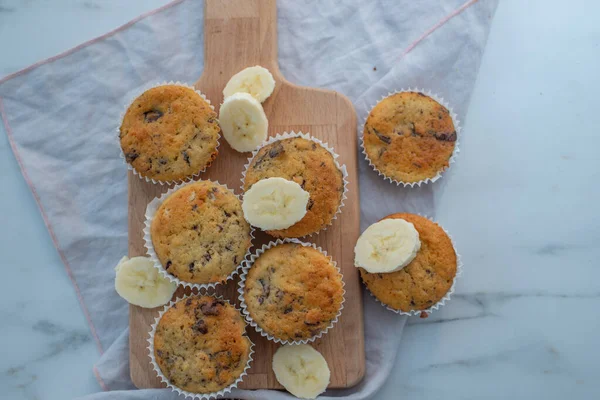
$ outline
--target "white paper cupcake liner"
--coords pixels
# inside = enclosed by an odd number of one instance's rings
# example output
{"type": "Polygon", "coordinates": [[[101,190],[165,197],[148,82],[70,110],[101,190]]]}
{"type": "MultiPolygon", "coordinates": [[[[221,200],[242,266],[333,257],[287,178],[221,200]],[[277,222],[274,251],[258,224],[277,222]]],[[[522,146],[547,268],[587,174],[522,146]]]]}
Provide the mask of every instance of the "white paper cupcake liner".
{"type": "Polygon", "coordinates": [[[241,310],[244,316],[249,324],[254,327],[257,332],[271,341],[285,345],[290,344],[305,344],[313,342],[327,333],[338,321],[344,307],[345,297],[345,285],[341,271],[336,262],[328,255],[326,251],[312,243],[306,243],[294,238],[287,239],[278,239],[262,246],[256,253],[251,255],[250,260],[245,261],[238,285],[238,290],[241,310]],[[342,301],[337,314],[327,327],[311,338],[299,340],[286,340],[280,339],[264,331],[251,317],[244,297],[244,291],[247,274],[254,263],[265,251],[271,248],[286,243],[295,243],[307,247],[311,247],[317,250],[327,257],[339,273],[342,278],[342,301]]]}
{"type": "Polygon", "coordinates": [[[348,174],[345,164],[340,165],[338,161],[339,155],[329,145],[307,133],[297,132],[292,131],[290,132],[286,132],[270,137],[257,148],[253,151],[251,156],[248,160],[243,169],[241,181],[242,181],[241,190],[244,194],[245,179],[247,170],[260,149],[275,142],[286,139],[300,137],[312,141],[316,143],[328,151],[332,155],[336,168],[341,171],[342,175],[344,189],[339,206],[331,220],[328,224],[322,227],[318,231],[302,236],[305,237],[310,237],[328,229],[338,217],[347,199],[348,185],[348,174]]]}
{"type": "MultiPolygon", "coordinates": [[[[238,386],[243,380],[244,376],[248,375],[247,371],[248,371],[253,360],[254,344],[246,334],[250,343],[249,359],[241,375],[231,384],[225,388],[217,392],[209,393],[195,393],[186,391],[170,383],[168,379],[162,372],[156,360],[154,353],[154,339],[157,327],[160,320],[167,310],[171,308],[173,305],[194,295],[192,294],[183,296],[172,301],[162,309],[152,325],[149,333],[149,337],[147,340],[149,344],[147,348],[149,352],[150,363],[160,380],[167,385],[167,387],[181,395],[195,399],[207,400],[215,398],[219,398],[225,395],[238,386]]],[[[232,305],[229,301],[220,296],[210,296],[224,301],[228,304],[232,305]]],[[[234,305],[234,307],[238,312],[242,311],[234,305]]]]}
{"type": "Polygon", "coordinates": [[[424,310],[418,310],[402,311],[391,307],[381,301],[373,294],[365,283],[364,285],[371,296],[379,303],[387,309],[395,313],[402,315],[415,316],[423,313],[430,314],[446,304],[451,298],[451,296],[454,292],[457,278],[462,275],[463,270],[463,266],[460,254],[457,252],[455,244],[451,236],[446,229],[445,229],[437,222],[428,216],[419,214],[415,214],[428,219],[443,229],[448,236],[451,242],[457,258],[457,269],[451,286],[447,293],[436,303],[424,310]]]}
{"type": "MultiPolygon", "coordinates": [[[[148,90],[159,86],[170,85],[185,87],[194,90],[201,98],[207,102],[214,112],[214,107],[206,96],[200,91],[191,86],[184,83],[170,81],[168,82],[145,84],[140,90],[136,90],[134,95],[132,95],[129,99],[120,115],[119,124],[116,129],[116,139],[118,147],[120,151],[120,157],[129,170],[130,170],[141,179],[154,184],[167,185],[191,181],[198,177],[202,173],[212,164],[212,162],[202,169],[192,175],[182,179],[174,180],[158,180],[143,176],[129,163],[126,160],[120,142],[120,128],[123,122],[126,112],[132,103],[141,95],[148,90]]],[[[220,135],[217,136],[217,144],[215,148],[216,155],[218,155],[218,151],[220,144],[220,135]]]]}
{"type": "Polygon", "coordinates": [[[380,100],[375,104],[371,108],[365,117],[361,126],[359,126],[359,135],[362,152],[365,158],[374,171],[375,171],[386,180],[399,186],[410,187],[418,186],[439,180],[444,172],[449,169],[451,164],[455,163],[456,157],[460,151],[459,146],[459,141],[461,137],[461,129],[457,115],[446,101],[441,97],[429,91],[415,88],[414,89],[408,88],[410,89],[403,89],[392,92],[389,92],[387,96],[382,96],[380,100]],[[422,93],[432,98],[448,110],[454,126],[457,135],[457,139],[452,153],[448,162],[448,166],[439,171],[434,177],[425,179],[415,182],[408,182],[400,181],[386,175],[378,169],[369,157],[366,151],[364,143],[364,129],[368,117],[375,106],[384,99],[392,95],[403,92],[422,93]]]}
{"type": "MultiPolygon", "coordinates": [[[[161,274],[172,282],[192,289],[195,288],[199,290],[212,289],[221,284],[225,284],[241,271],[244,263],[251,253],[252,243],[254,239],[254,229],[250,224],[250,234],[251,242],[244,256],[240,262],[232,272],[228,276],[224,282],[215,282],[202,284],[187,282],[180,279],[168,273],[160,261],[155,251],[152,240],[150,230],[152,222],[156,212],[164,200],[179,189],[194,182],[184,182],[170,189],[158,197],[154,198],[147,206],[145,214],[145,219],[143,232],[143,236],[148,255],[161,274]]],[[[236,194],[224,184],[222,184],[217,181],[210,181],[226,189],[236,196],[241,203],[240,196],[236,194]]]]}

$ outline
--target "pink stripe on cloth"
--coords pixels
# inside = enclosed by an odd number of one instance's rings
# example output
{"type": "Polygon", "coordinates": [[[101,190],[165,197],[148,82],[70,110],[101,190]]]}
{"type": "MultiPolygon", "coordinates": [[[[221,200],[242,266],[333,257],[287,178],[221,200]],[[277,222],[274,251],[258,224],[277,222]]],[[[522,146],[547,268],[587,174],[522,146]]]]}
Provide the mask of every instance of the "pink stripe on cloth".
{"type": "Polygon", "coordinates": [[[96,379],[101,387],[103,391],[109,391],[109,389],[100,375],[100,374],[95,365],[93,367],[93,372],[94,374],[96,379]]]}
{"type": "Polygon", "coordinates": [[[3,120],[9,143],[14,154],[23,176],[32,193],[40,211],[45,225],[50,234],[52,241],[58,252],[65,266],[66,271],[74,286],[76,294],[89,325],[92,335],[94,337],[98,349],[101,355],[103,353],[103,349],[95,328],[92,322],[91,317],[85,305],[84,301],[69,264],[59,244],[37,192],[30,179],[26,171],[14,140],[14,137],[5,112],[2,98],[0,96],[0,115],[3,120]]]}
{"type": "Polygon", "coordinates": [[[416,47],[419,43],[454,17],[458,15],[479,0],[469,0],[460,7],[455,10],[443,18],[436,24],[417,39],[407,47],[400,57],[400,59],[402,58],[416,47]]]}
{"type": "Polygon", "coordinates": [[[127,28],[145,18],[164,10],[184,1],[185,0],[175,0],[165,5],[141,15],[121,26],[102,35],[92,39],[52,57],[40,61],[23,69],[9,75],[1,79],[0,80],[0,84],[1,84],[11,79],[28,72],[38,67],[69,55],[89,45],[106,38],[127,28]]]}

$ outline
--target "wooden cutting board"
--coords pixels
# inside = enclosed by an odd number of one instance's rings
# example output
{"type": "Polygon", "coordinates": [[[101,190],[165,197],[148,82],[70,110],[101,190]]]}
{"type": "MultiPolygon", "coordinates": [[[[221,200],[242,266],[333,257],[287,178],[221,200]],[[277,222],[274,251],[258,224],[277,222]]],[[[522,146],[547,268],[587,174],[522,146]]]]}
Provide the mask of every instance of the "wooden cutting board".
{"type": "MultiPolygon", "coordinates": [[[[348,198],[341,214],[331,227],[320,234],[304,240],[314,242],[325,249],[339,265],[344,276],[346,294],[343,312],[337,325],[313,345],[326,357],[331,371],[330,388],[346,388],[356,384],[364,377],[365,366],[362,295],[357,269],[353,265],[353,248],[359,235],[359,202],[357,168],[356,116],[351,101],[336,92],[297,86],[285,80],[279,71],[277,59],[276,0],[205,0],[204,23],[204,72],[195,85],[211,100],[217,110],[223,99],[222,90],[231,76],[247,66],[262,65],[271,71],[276,81],[275,91],[263,105],[269,121],[269,135],[291,130],[307,132],[333,146],[348,171],[348,198]]],[[[147,339],[151,323],[160,309],[145,309],[130,305],[130,371],[133,382],[139,388],[162,387],[150,365],[147,350],[147,339]]],[[[164,186],[147,183],[129,172],[129,256],[147,255],[142,236],[145,208],[149,201],[169,189],[164,186]]],[[[247,376],[239,387],[248,389],[271,388],[282,388],[275,379],[271,366],[272,355],[278,346],[264,338],[248,327],[249,336],[255,344],[254,360],[247,376]]],[[[200,177],[225,183],[240,195],[241,172],[249,154],[234,152],[222,138],[218,157],[211,167],[200,177]]],[[[237,304],[237,279],[216,291],[237,304]]],[[[259,231],[253,246],[259,247],[271,239],[259,231]]],[[[184,292],[181,287],[175,296],[184,292]]]]}

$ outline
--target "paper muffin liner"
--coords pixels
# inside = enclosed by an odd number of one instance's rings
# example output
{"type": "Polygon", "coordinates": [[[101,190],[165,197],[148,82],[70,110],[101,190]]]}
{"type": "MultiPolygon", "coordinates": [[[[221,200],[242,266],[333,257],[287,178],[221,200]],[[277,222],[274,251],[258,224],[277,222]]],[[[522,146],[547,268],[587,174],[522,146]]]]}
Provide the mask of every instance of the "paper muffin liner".
{"type": "Polygon", "coordinates": [[[342,174],[344,190],[339,205],[330,222],[320,228],[316,231],[303,236],[301,237],[310,237],[328,229],[338,217],[347,199],[348,187],[348,174],[345,164],[340,165],[338,161],[339,155],[335,152],[333,148],[319,139],[312,136],[308,133],[296,132],[293,131],[289,132],[280,133],[270,137],[265,141],[256,149],[252,153],[244,167],[241,180],[242,181],[241,190],[244,193],[245,180],[247,171],[252,161],[256,156],[260,149],[275,142],[286,139],[300,137],[312,141],[316,143],[328,151],[332,156],[336,167],[342,174]]]}
{"type": "MultiPolygon", "coordinates": [[[[122,126],[123,120],[128,109],[135,100],[146,91],[160,86],[171,85],[184,87],[194,90],[203,100],[207,102],[212,110],[215,110],[209,99],[200,91],[191,86],[184,83],[169,81],[170,82],[153,83],[145,85],[139,90],[136,90],[134,95],[129,98],[123,110],[120,115],[119,124],[116,129],[116,139],[118,147],[120,151],[120,157],[122,161],[133,174],[146,181],[155,184],[165,185],[176,184],[184,182],[190,182],[196,178],[208,168],[212,164],[213,160],[202,169],[191,175],[181,179],[175,180],[159,180],[143,176],[129,163],[126,161],[120,141],[120,127],[122,126]]],[[[214,155],[217,156],[219,152],[221,134],[218,134],[214,155]]]]}
{"type": "MultiPolygon", "coordinates": [[[[165,313],[169,309],[175,304],[195,295],[191,294],[173,300],[163,308],[155,319],[151,327],[147,341],[149,344],[147,348],[149,352],[150,364],[160,380],[167,385],[168,388],[187,398],[206,400],[219,398],[225,395],[238,386],[248,374],[247,372],[249,369],[253,360],[254,344],[245,332],[250,343],[250,347],[248,361],[243,371],[237,379],[231,384],[225,388],[219,391],[210,393],[196,393],[186,391],[170,383],[168,379],[162,372],[156,360],[154,353],[154,339],[157,327],[160,320],[165,313]]],[[[232,305],[228,300],[220,296],[210,295],[215,298],[222,300],[228,304],[232,305]]],[[[238,312],[242,311],[233,305],[238,312]]]]}
{"type": "Polygon", "coordinates": [[[382,96],[380,100],[373,105],[365,117],[359,131],[360,143],[363,155],[373,170],[377,172],[379,176],[382,176],[384,180],[394,183],[398,186],[411,187],[418,186],[439,180],[444,172],[449,169],[451,164],[455,163],[456,157],[460,151],[459,146],[459,142],[461,135],[461,131],[460,122],[456,114],[447,102],[442,97],[435,94],[428,90],[413,88],[398,90],[393,92],[389,92],[387,96],[382,96]],[[421,93],[432,98],[447,109],[452,120],[457,136],[453,151],[448,162],[448,166],[438,171],[434,177],[428,178],[415,182],[406,182],[395,179],[386,175],[376,167],[376,166],[369,157],[366,151],[364,141],[364,129],[367,119],[374,107],[386,98],[395,94],[404,92],[421,93]]]}
{"type": "MultiPolygon", "coordinates": [[[[145,218],[143,233],[143,237],[148,255],[162,276],[179,285],[200,290],[214,289],[217,285],[224,284],[233,279],[236,274],[240,273],[242,266],[251,253],[252,243],[254,239],[254,227],[250,226],[250,244],[243,258],[233,271],[228,275],[224,282],[214,282],[201,284],[184,281],[168,273],[160,261],[155,251],[152,240],[150,230],[152,222],[156,212],[162,203],[172,194],[183,187],[194,182],[185,182],[171,188],[160,196],[153,199],[146,207],[145,218]]],[[[228,186],[217,181],[210,181],[228,190],[241,202],[240,196],[234,193],[228,186]]]]}
{"type": "Polygon", "coordinates": [[[238,285],[238,290],[241,310],[244,316],[249,324],[254,327],[257,332],[271,341],[285,345],[292,344],[294,345],[311,343],[326,334],[338,321],[344,307],[345,297],[345,285],[341,271],[336,262],[328,255],[326,251],[312,243],[306,243],[294,238],[289,238],[285,239],[278,239],[262,246],[256,253],[251,255],[250,260],[246,260],[240,278],[238,285]],[[311,247],[317,250],[328,258],[332,264],[339,273],[342,279],[342,300],[338,312],[330,324],[316,335],[307,339],[297,340],[284,340],[276,337],[264,331],[253,319],[250,315],[244,296],[244,292],[245,284],[248,272],[256,260],[267,250],[274,247],[286,243],[294,243],[299,244],[305,247],[311,247]]]}
{"type": "Polygon", "coordinates": [[[419,214],[415,214],[425,218],[426,218],[433,222],[444,230],[450,240],[456,256],[457,268],[451,287],[441,299],[430,307],[424,310],[416,310],[404,311],[393,308],[384,303],[373,294],[363,280],[364,285],[370,295],[379,303],[387,309],[397,314],[411,316],[418,315],[422,315],[422,313],[430,314],[446,304],[446,302],[450,300],[451,296],[454,292],[457,278],[462,275],[463,270],[463,266],[460,254],[457,251],[454,241],[448,231],[437,222],[428,216],[419,214]]]}

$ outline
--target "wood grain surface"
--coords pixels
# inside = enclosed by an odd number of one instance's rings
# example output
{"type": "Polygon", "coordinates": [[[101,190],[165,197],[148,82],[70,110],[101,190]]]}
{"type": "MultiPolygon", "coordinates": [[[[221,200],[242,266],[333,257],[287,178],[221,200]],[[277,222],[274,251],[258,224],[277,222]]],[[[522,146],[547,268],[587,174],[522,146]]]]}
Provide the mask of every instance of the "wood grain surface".
{"type": "MultiPolygon", "coordinates": [[[[302,240],[314,242],[325,249],[339,265],[344,276],[346,293],[343,313],[338,324],[313,345],[325,356],[331,371],[330,388],[343,388],[355,385],[362,379],[365,369],[362,296],[358,273],[353,264],[353,247],[359,235],[359,220],[360,216],[357,165],[356,115],[351,102],[345,97],[335,92],[297,86],[286,81],[279,71],[277,60],[276,0],[205,0],[204,37],[204,72],[195,85],[218,108],[223,99],[222,90],[231,76],[247,66],[262,65],[271,71],[276,81],[275,91],[263,105],[269,121],[269,135],[291,130],[307,132],[329,144],[340,156],[339,161],[347,166],[349,185],[348,198],[341,214],[331,227],[318,235],[302,240]]],[[[158,309],[145,309],[130,305],[130,367],[132,380],[138,388],[162,387],[149,363],[147,340],[152,321],[158,314],[158,309]]],[[[168,187],[144,182],[129,172],[129,256],[147,255],[142,236],[145,208],[151,199],[166,191],[168,187]]],[[[249,374],[238,387],[247,389],[281,388],[274,376],[271,366],[272,355],[278,346],[264,338],[248,327],[249,336],[255,344],[255,355],[249,374]]],[[[216,162],[200,177],[225,183],[240,195],[241,173],[250,153],[241,154],[233,151],[222,138],[216,162]]],[[[216,289],[218,293],[237,303],[237,278],[226,286],[216,289]]],[[[258,231],[254,246],[259,247],[270,240],[269,236],[258,231]]],[[[175,296],[184,292],[181,287],[175,296]]]]}

